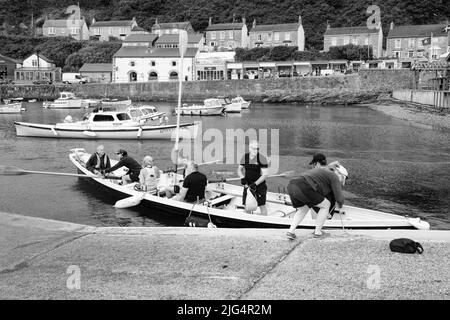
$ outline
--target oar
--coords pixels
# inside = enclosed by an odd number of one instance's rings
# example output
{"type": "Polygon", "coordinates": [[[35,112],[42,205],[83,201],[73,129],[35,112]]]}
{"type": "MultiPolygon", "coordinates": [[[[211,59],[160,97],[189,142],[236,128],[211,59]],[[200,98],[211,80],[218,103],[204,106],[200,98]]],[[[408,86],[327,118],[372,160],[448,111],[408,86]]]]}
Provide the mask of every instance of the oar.
{"type": "MultiPolygon", "coordinates": [[[[267,178],[278,177],[290,177],[295,176],[295,172],[293,171],[287,171],[279,174],[269,175],[268,174],[267,178]]],[[[227,182],[241,180],[241,178],[239,177],[236,177],[232,178],[223,179],[213,180],[209,180],[209,183],[222,182],[227,182]]]]}
{"type": "Polygon", "coordinates": [[[93,178],[114,179],[121,179],[121,177],[111,176],[106,177],[93,175],[76,174],[70,173],[51,172],[45,171],[35,171],[22,169],[18,167],[14,166],[0,166],[0,175],[16,175],[37,174],[53,175],[62,176],[80,177],[87,178],[93,178]]]}

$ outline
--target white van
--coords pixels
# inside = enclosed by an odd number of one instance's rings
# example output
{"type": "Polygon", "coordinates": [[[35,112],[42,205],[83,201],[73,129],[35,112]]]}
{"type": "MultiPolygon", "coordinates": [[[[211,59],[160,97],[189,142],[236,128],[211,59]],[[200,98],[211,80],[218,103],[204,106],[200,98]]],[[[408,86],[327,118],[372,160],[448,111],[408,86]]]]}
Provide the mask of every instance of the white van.
{"type": "Polygon", "coordinates": [[[83,84],[88,82],[88,80],[85,76],[84,78],[80,73],[63,73],[62,78],[62,82],[65,83],[78,83],[83,84]]]}

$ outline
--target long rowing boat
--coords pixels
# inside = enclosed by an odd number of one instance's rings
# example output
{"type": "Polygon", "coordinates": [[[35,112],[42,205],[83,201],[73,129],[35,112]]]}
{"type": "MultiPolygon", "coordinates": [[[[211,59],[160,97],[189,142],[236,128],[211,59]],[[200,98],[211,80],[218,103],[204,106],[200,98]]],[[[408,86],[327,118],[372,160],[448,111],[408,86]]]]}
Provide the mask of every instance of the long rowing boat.
{"type": "MultiPolygon", "coordinates": [[[[199,218],[210,219],[216,225],[220,227],[281,228],[289,228],[295,212],[294,208],[288,204],[290,198],[286,194],[267,192],[267,202],[268,216],[259,215],[257,211],[252,214],[246,213],[242,205],[242,187],[235,185],[219,182],[209,183],[207,187],[208,200],[200,204],[193,204],[179,201],[156,195],[135,190],[135,183],[120,185],[117,179],[110,179],[94,178],[95,183],[103,186],[120,199],[125,199],[131,197],[142,199],[141,204],[146,206],[153,212],[163,215],[169,215],[184,219],[190,214],[199,218]]],[[[430,224],[417,218],[410,218],[388,213],[344,205],[345,214],[336,213],[333,217],[325,222],[324,227],[336,229],[340,228],[363,229],[413,228],[428,229],[430,224]]],[[[85,165],[90,156],[83,148],[76,148],[71,150],[69,158],[79,173],[87,175],[91,173],[86,169],[85,165]]],[[[182,175],[172,173],[162,173],[159,187],[166,187],[168,183],[182,180],[182,175]]],[[[315,228],[315,213],[311,210],[299,226],[299,228],[315,228]]],[[[122,167],[114,172],[115,176],[120,176],[126,173],[122,167]]],[[[113,166],[115,161],[111,160],[113,166]]]]}

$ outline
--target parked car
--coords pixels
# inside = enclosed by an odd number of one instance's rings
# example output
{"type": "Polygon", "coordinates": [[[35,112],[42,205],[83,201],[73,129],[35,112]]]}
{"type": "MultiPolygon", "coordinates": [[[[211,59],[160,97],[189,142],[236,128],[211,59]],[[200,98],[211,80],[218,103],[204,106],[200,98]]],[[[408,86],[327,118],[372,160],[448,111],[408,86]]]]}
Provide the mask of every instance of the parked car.
{"type": "Polygon", "coordinates": [[[45,84],[49,85],[52,84],[52,80],[51,80],[47,78],[41,78],[43,79],[34,80],[33,83],[35,85],[40,85],[45,84]]]}

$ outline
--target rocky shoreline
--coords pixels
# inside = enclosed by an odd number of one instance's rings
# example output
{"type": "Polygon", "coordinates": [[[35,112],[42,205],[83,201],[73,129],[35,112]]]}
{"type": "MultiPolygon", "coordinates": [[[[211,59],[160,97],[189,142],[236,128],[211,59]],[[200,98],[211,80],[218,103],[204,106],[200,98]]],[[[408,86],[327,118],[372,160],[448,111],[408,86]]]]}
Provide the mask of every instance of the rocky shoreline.
{"type": "Polygon", "coordinates": [[[384,113],[390,116],[407,121],[414,125],[421,126],[421,127],[425,126],[435,130],[439,130],[450,131],[450,108],[436,108],[431,106],[413,103],[408,102],[408,103],[390,98],[377,101],[378,102],[360,104],[384,113]]]}

